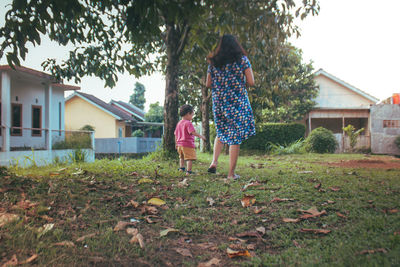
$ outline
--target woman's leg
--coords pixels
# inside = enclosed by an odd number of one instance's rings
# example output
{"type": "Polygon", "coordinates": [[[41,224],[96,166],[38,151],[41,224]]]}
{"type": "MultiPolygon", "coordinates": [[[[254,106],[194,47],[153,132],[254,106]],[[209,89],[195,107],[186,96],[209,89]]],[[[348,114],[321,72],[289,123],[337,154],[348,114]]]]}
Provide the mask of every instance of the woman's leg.
{"type": "Polygon", "coordinates": [[[220,141],[218,137],[216,137],[214,143],[213,160],[210,166],[211,167],[216,167],[218,163],[218,159],[223,147],[223,143],[220,141]]]}
{"type": "Polygon", "coordinates": [[[229,155],[230,163],[228,175],[228,178],[234,178],[237,161],[239,154],[240,149],[240,145],[230,145],[229,150],[229,155]]]}

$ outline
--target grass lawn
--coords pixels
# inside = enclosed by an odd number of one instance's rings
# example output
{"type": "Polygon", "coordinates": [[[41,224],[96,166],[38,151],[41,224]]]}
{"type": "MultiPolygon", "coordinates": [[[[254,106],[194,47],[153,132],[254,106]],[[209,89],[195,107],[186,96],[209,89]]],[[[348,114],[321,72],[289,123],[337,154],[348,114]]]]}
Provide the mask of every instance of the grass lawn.
{"type": "Polygon", "coordinates": [[[400,169],[395,166],[400,160],[386,156],[366,156],[358,154],[324,155],[315,154],[276,156],[254,155],[240,157],[237,171],[242,177],[237,181],[226,181],[228,157],[223,155],[216,174],[206,174],[211,155],[202,153],[194,164],[195,175],[188,177],[178,171],[178,160],[163,161],[156,153],[139,160],[99,160],[94,163],[23,169],[1,169],[0,178],[0,265],[10,262],[49,266],[212,266],[273,266],[400,266],[400,169]],[[165,201],[165,205],[147,203],[152,198],[165,201]]]}

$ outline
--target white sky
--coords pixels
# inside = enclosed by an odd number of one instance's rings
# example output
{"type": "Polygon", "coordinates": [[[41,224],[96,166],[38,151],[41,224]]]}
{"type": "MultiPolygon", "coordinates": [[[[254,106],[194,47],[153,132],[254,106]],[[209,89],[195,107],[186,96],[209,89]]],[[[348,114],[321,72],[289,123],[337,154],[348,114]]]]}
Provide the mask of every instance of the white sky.
{"type": "MultiPolygon", "coordinates": [[[[396,92],[400,92],[400,86],[398,80],[400,68],[400,17],[398,13],[400,9],[400,0],[320,0],[321,11],[317,17],[308,17],[300,23],[302,35],[299,39],[290,39],[292,43],[303,51],[303,58],[305,62],[313,61],[315,70],[321,68],[342,80],[380,99],[386,98],[396,92]]],[[[104,88],[104,82],[96,78],[90,77],[83,79],[80,85],[82,92],[92,94],[107,102],[113,99],[129,102],[129,97],[133,92],[134,85],[137,80],[146,86],[145,96],[146,100],[145,109],[147,110],[150,103],[159,101],[163,106],[165,81],[161,74],[157,73],[149,77],[142,77],[138,79],[128,75],[120,75],[117,85],[114,89],[104,88]]],[[[66,58],[68,49],[44,39],[41,46],[30,48],[26,60],[21,65],[42,71],[41,64],[46,58],[66,58]]],[[[5,2],[10,4],[11,0],[1,1],[0,6],[0,26],[4,26],[5,2]]],[[[6,64],[6,60],[2,58],[0,64],[6,64]]],[[[74,84],[73,81],[64,82],[68,84],[74,84]]]]}

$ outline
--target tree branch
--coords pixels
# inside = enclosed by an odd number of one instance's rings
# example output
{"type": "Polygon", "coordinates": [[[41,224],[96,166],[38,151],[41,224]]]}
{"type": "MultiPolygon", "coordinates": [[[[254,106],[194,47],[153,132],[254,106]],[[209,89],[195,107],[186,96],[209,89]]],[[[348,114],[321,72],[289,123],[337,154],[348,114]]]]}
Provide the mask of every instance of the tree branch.
{"type": "Polygon", "coordinates": [[[181,37],[179,45],[177,50],[177,54],[180,56],[183,51],[185,45],[188,38],[188,36],[190,29],[190,27],[185,21],[184,26],[183,35],[181,32],[181,37]]]}

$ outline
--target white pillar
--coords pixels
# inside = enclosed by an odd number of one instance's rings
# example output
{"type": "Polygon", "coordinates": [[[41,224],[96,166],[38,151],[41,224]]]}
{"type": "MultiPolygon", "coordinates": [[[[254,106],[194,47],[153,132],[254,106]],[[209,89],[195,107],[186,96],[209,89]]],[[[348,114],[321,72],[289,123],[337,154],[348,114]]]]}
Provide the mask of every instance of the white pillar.
{"type": "Polygon", "coordinates": [[[1,119],[2,129],[2,151],[5,152],[10,151],[10,137],[11,115],[11,90],[10,77],[8,73],[2,71],[1,78],[1,114],[2,118],[1,119]]]}
{"type": "Polygon", "coordinates": [[[52,150],[52,116],[53,112],[52,107],[52,93],[53,89],[51,84],[45,87],[45,122],[46,134],[46,149],[48,150],[52,150]]]}

